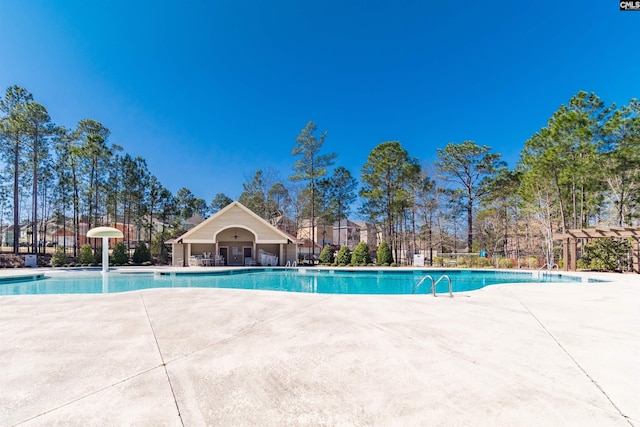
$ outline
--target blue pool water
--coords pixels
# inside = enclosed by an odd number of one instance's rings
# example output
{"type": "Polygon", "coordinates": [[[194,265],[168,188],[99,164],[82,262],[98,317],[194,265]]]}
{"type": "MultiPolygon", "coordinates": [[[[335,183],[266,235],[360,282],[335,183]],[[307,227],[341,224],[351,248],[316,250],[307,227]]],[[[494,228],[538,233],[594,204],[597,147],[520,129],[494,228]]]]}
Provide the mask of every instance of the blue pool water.
{"type": "MultiPolygon", "coordinates": [[[[556,274],[544,274],[540,281],[536,272],[512,272],[477,270],[326,270],[303,268],[288,269],[270,268],[252,268],[245,269],[202,273],[162,272],[138,272],[134,273],[110,272],[105,276],[98,272],[75,272],[71,274],[42,274],[20,279],[3,278],[0,282],[0,295],[114,293],[153,288],[182,288],[186,287],[251,289],[296,292],[347,294],[411,294],[414,287],[426,274],[436,280],[446,273],[451,279],[454,292],[476,290],[488,285],[510,283],[541,282],[580,282],[582,278],[556,274]]],[[[425,280],[415,293],[425,294],[431,292],[431,280],[425,280]]],[[[444,279],[437,286],[437,293],[447,293],[449,285],[444,279]]]]}

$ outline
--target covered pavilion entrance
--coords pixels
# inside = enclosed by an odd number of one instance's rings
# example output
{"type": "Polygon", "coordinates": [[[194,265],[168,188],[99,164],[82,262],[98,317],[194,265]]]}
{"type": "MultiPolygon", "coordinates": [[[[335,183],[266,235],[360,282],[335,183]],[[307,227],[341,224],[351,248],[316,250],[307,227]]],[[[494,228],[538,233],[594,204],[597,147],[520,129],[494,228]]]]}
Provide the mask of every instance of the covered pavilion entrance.
{"type": "Polygon", "coordinates": [[[232,227],[220,231],[213,237],[212,241],[205,243],[195,243],[187,244],[187,249],[188,257],[196,256],[199,260],[211,253],[211,265],[240,266],[250,266],[258,264],[263,265],[278,265],[278,260],[283,257],[285,252],[283,244],[277,243],[257,243],[257,239],[255,234],[252,230],[242,227],[232,227]],[[266,256],[272,257],[267,260],[266,256]]]}
{"type": "Polygon", "coordinates": [[[636,273],[640,273],[640,227],[611,227],[607,228],[596,228],[572,229],[563,234],[553,234],[554,240],[561,240],[563,244],[563,249],[564,271],[576,271],[577,255],[578,240],[587,240],[601,238],[608,238],[631,239],[632,243],[632,271],[636,273]]]}

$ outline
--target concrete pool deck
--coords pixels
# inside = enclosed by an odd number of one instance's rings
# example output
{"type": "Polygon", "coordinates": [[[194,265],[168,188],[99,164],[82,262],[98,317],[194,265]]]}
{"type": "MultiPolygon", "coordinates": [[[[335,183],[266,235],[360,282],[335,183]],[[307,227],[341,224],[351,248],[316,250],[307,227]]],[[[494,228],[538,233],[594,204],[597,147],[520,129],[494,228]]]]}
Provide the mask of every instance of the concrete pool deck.
{"type": "Polygon", "coordinates": [[[275,426],[291,425],[566,426],[640,426],[640,275],[606,275],[615,281],[606,283],[500,285],[449,296],[409,295],[386,296],[309,294],[227,289],[154,289],[115,294],[0,296],[0,426],[24,425],[275,426]]]}

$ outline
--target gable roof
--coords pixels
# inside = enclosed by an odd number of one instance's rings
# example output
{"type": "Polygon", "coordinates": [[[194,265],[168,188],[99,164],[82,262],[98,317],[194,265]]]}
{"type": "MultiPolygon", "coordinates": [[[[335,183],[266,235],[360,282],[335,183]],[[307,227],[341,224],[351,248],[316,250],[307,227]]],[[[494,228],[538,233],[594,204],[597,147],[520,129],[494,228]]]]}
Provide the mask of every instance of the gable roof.
{"type": "Polygon", "coordinates": [[[278,229],[246,207],[236,200],[213,215],[175,239],[175,243],[203,243],[214,242],[218,234],[222,231],[231,228],[243,228],[249,230],[254,234],[256,243],[299,243],[294,237],[278,229]]]}

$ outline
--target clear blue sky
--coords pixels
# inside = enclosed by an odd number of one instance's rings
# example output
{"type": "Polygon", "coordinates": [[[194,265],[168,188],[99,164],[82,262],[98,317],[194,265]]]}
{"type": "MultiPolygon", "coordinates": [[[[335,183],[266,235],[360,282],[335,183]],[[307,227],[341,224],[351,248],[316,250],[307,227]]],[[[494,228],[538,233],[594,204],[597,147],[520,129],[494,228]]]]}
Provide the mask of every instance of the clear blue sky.
{"type": "Polygon", "coordinates": [[[208,202],[221,191],[236,200],[245,181],[258,169],[277,169],[286,181],[294,161],[290,153],[299,132],[310,119],[328,133],[323,153],[337,152],[336,165],[346,166],[357,178],[370,151],[381,142],[395,140],[432,170],[437,148],[467,140],[492,147],[513,168],[525,141],[544,125],[553,112],[580,90],[597,93],[606,103],[627,104],[632,97],[640,97],[640,12],[621,12],[616,0],[564,1],[412,1],[284,0],[134,1],[0,0],[0,90],[16,83],[32,92],[36,100],[46,106],[55,123],[73,128],[83,117],[98,120],[111,130],[110,143],[122,145],[127,153],[144,156],[152,173],[174,193],[183,186],[208,202]]]}

